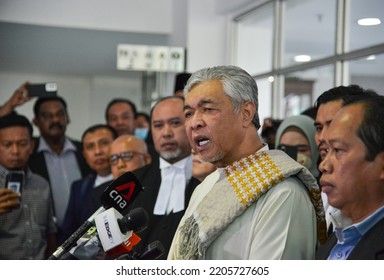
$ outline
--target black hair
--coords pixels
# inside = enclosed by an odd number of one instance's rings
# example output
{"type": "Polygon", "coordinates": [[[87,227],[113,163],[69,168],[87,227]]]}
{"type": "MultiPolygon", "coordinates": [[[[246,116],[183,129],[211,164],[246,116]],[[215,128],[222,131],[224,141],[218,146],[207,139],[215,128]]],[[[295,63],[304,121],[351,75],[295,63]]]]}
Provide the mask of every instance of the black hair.
{"type": "Polygon", "coordinates": [[[39,110],[43,103],[50,101],[56,101],[60,102],[63,106],[67,117],[68,117],[67,107],[67,103],[66,102],[62,97],[58,96],[52,96],[48,97],[41,97],[37,99],[34,105],[33,110],[35,118],[38,118],[39,110]]]}
{"type": "Polygon", "coordinates": [[[1,117],[0,118],[0,130],[6,128],[19,126],[17,127],[24,127],[28,129],[29,134],[32,140],[33,132],[33,127],[31,123],[25,116],[17,114],[17,113],[13,111],[13,112],[10,113],[1,117]]]}
{"type": "Polygon", "coordinates": [[[173,96],[169,96],[163,97],[157,100],[156,102],[151,109],[150,114],[150,119],[152,119],[152,115],[155,108],[160,103],[166,100],[171,99],[176,99],[181,100],[184,104],[185,99],[184,97],[175,95],[171,95],[173,96]]]}
{"type": "Polygon", "coordinates": [[[81,142],[83,142],[85,137],[88,133],[92,133],[96,131],[97,130],[102,129],[106,129],[110,131],[113,137],[113,139],[116,139],[118,136],[118,134],[116,130],[112,127],[106,124],[96,124],[87,128],[83,133],[81,138],[81,142]]]}
{"type": "Polygon", "coordinates": [[[377,93],[375,91],[368,89],[364,89],[358,85],[354,84],[352,84],[348,86],[340,86],[332,88],[324,92],[319,96],[315,102],[315,105],[316,111],[322,103],[323,104],[333,101],[342,100],[343,102],[349,98],[349,97],[358,96],[377,96],[377,93]]]}
{"type": "Polygon", "coordinates": [[[348,106],[352,104],[361,104],[364,110],[363,118],[357,132],[358,137],[363,141],[367,149],[366,156],[367,161],[373,161],[378,154],[384,151],[384,109],[384,96],[376,96],[371,96],[363,98],[361,97],[357,97],[351,98],[344,102],[343,106],[348,106]]]}
{"type": "Polygon", "coordinates": [[[108,104],[105,111],[105,120],[108,121],[108,114],[110,107],[114,105],[115,104],[120,103],[124,103],[130,106],[133,112],[134,118],[136,118],[137,111],[136,106],[133,102],[127,99],[121,98],[114,98],[116,99],[112,99],[108,104]]]}
{"type": "Polygon", "coordinates": [[[180,73],[176,75],[174,89],[174,93],[176,93],[176,92],[184,89],[185,85],[186,85],[188,80],[191,76],[191,73],[187,73],[188,72],[184,73],[180,73]]]}
{"type": "Polygon", "coordinates": [[[315,120],[316,119],[317,109],[317,108],[313,106],[314,107],[310,107],[301,112],[301,115],[305,115],[310,117],[315,120]]]}
{"type": "Polygon", "coordinates": [[[137,112],[136,117],[136,118],[140,116],[144,117],[147,122],[150,123],[150,117],[147,113],[143,112],[137,112]]]}

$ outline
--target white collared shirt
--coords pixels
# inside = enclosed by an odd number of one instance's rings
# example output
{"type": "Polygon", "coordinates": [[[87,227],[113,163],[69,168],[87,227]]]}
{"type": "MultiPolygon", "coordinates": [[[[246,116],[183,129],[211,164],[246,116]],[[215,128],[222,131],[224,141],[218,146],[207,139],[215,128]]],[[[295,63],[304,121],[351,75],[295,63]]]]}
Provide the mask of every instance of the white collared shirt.
{"type": "Polygon", "coordinates": [[[39,152],[43,152],[45,157],[46,165],[50,180],[51,190],[53,201],[55,214],[58,224],[60,227],[63,221],[70,195],[70,189],[73,182],[81,178],[81,172],[75,154],[76,148],[70,140],[66,138],[63,149],[60,155],[57,155],[47,144],[43,137],[40,137],[39,146],[37,150],[39,152]]]}
{"type": "Polygon", "coordinates": [[[173,164],[170,163],[161,158],[160,159],[161,178],[161,183],[157,198],[154,209],[154,215],[164,215],[168,214],[172,212],[176,213],[184,210],[185,206],[185,188],[189,181],[192,176],[192,155],[191,155],[173,164]]]}

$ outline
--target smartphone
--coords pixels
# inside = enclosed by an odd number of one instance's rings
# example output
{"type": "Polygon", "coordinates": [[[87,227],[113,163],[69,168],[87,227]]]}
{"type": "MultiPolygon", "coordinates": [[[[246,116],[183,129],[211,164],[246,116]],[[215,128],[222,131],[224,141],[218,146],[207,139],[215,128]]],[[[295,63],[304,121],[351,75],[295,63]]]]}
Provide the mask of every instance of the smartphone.
{"type": "Polygon", "coordinates": [[[289,156],[295,160],[297,160],[297,147],[295,146],[285,145],[281,144],[279,145],[278,145],[277,149],[281,150],[288,154],[289,156]]]}
{"type": "Polygon", "coordinates": [[[57,90],[58,88],[56,83],[42,83],[40,84],[27,84],[26,87],[27,91],[28,89],[29,97],[43,97],[56,96],[57,94],[57,90]]]}
{"type": "MultiPolygon", "coordinates": [[[[6,188],[10,189],[17,193],[21,195],[24,183],[24,180],[25,176],[23,171],[10,171],[7,173],[6,180],[6,188]]],[[[19,202],[21,202],[21,196],[19,199],[19,202]]]]}

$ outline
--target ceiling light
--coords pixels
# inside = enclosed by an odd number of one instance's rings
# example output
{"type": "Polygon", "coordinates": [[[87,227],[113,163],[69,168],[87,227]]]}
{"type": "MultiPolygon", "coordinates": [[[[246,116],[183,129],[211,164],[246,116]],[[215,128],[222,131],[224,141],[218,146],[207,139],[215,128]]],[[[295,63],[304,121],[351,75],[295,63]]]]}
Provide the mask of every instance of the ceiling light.
{"type": "Polygon", "coordinates": [[[367,57],[366,60],[375,60],[376,58],[376,56],[375,55],[371,55],[367,57]]]}
{"type": "Polygon", "coordinates": [[[311,57],[308,55],[298,55],[294,57],[294,61],[297,62],[307,62],[311,60],[311,57]]]}
{"type": "Polygon", "coordinates": [[[370,26],[377,25],[381,24],[381,22],[379,18],[362,18],[357,21],[358,24],[362,26],[370,26]]]}
{"type": "Polygon", "coordinates": [[[269,75],[268,80],[270,83],[274,82],[274,76],[270,76],[269,75]]]}

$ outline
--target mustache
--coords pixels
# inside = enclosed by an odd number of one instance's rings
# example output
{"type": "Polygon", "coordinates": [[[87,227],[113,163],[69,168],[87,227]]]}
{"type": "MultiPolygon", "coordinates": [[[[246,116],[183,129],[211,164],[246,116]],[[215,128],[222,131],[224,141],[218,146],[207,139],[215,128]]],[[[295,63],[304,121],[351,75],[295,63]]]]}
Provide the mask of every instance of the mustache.
{"type": "Polygon", "coordinates": [[[56,128],[63,129],[63,126],[60,124],[56,123],[51,125],[50,124],[49,129],[56,128]]]}

